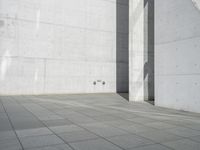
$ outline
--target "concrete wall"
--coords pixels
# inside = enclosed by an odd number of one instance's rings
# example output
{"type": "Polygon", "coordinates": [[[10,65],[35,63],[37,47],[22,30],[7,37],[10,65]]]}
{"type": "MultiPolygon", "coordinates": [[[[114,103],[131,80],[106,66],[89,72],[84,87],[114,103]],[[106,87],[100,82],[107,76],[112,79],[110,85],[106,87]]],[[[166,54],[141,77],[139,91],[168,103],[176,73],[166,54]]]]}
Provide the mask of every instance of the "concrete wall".
{"type": "Polygon", "coordinates": [[[129,97],[130,101],[139,101],[150,100],[154,99],[154,0],[130,0],[129,3],[129,97]]]}
{"type": "MultiPolygon", "coordinates": [[[[26,94],[61,93],[82,93],[105,92],[116,92],[116,21],[116,0],[30,0],[0,0],[0,95],[11,94],[26,94]],[[93,82],[99,80],[95,86],[93,82]],[[105,80],[105,86],[101,83],[105,80]]],[[[127,4],[121,1],[118,6],[127,8],[127,4]]],[[[127,31],[121,31],[128,35],[127,31]]]]}
{"type": "MultiPolygon", "coordinates": [[[[200,46],[200,12],[191,0],[155,0],[155,71],[156,75],[155,80],[155,91],[156,105],[161,106],[178,109],[189,111],[200,112],[200,46]]],[[[199,4],[200,0],[192,0],[199,4]]]]}

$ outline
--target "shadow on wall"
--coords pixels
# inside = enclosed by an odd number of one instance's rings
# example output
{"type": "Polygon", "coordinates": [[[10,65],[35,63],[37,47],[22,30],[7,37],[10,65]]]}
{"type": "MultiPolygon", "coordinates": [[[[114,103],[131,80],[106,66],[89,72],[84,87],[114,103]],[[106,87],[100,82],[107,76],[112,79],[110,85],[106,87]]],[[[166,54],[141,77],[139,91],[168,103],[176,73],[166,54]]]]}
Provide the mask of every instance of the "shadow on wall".
{"type": "Polygon", "coordinates": [[[146,96],[147,94],[147,98],[149,101],[153,101],[154,99],[154,0],[144,0],[144,24],[145,22],[144,31],[145,34],[144,39],[144,48],[145,52],[144,63],[145,61],[144,68],[144,79],[145,83],[144,90],[146,96]]]}
{"type": "Polygon", "coordinates": [[[124,94],[119,94],[121,93],[128,93],[129,87],[129,50],[128,45],[129,37],[128,39],[129,23],[129,4],[128,6],[129,0],[117,0],[116,7],[116,49],[116,87],[117,93],[126,99],[127,99],[128,96],[124,96],[124,94]]]}

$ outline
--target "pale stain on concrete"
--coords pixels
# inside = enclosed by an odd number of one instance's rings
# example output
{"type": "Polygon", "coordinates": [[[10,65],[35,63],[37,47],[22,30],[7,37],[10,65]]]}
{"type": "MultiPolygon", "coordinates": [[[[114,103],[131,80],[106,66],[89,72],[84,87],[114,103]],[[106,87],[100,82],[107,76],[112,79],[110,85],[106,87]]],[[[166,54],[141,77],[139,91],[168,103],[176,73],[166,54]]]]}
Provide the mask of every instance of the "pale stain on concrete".
{"type": "Polygon", "coordinates": [[[200,0],[192,0],[192,1],[197,9],[200,10],[200,0]]]}
{"type": "Polygon", "coordinates": [[[3,20],[0,20],[0,27],[3,27],[5,23],[4,22],[3,20]]]}

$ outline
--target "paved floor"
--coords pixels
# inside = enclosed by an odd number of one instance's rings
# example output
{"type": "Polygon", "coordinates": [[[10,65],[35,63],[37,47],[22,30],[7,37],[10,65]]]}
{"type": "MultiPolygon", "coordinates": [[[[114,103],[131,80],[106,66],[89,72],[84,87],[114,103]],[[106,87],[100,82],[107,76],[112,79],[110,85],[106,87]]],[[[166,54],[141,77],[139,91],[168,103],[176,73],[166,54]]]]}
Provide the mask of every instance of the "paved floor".
{"type": "Polygon", "coordinates": [[[59,95],[37,96],[28,96],[0,97],[0,150],[84,150],[169,150],[173,149],[180,150],[200,150],[200,114],[189,113],[156,107],[149,104],[135,103],[130,103],[118,95],[116,94],[92,94],[90,95],[59,95]]]}

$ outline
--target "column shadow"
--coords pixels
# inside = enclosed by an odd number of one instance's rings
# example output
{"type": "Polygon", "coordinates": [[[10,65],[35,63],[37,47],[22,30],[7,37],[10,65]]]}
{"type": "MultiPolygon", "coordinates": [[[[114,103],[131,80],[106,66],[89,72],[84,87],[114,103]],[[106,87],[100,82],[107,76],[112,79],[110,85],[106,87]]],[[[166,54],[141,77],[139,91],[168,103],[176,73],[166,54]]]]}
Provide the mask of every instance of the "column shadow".
{"type": "Polygon", "coordinates": [[[129,21],[129,0],[117,0],[116,7],[116,50],[116,90],[118,94],[127,100],[128,100],[128,98],[127,94],[123,94],[129,92],[129,45],[129,21]]]}

